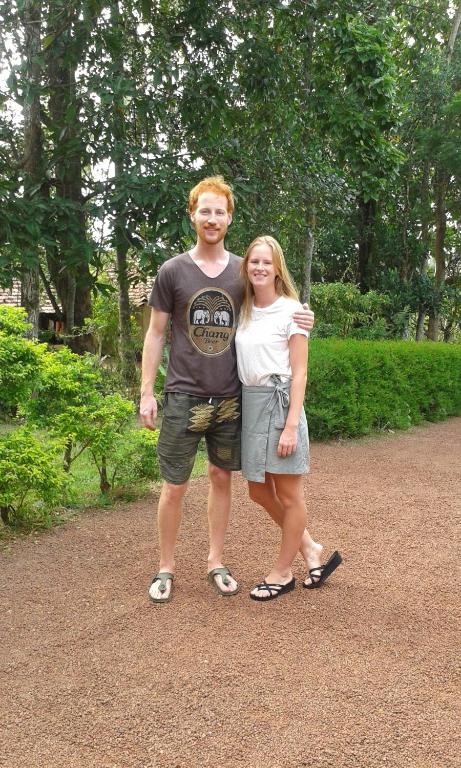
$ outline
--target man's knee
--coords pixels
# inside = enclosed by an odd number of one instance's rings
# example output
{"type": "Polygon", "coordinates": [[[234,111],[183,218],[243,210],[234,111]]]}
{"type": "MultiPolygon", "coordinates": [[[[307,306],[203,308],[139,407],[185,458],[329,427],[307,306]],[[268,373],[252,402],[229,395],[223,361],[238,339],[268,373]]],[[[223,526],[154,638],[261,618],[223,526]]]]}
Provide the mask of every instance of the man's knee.
{"type": "Polygon", "coordinates": [[[231,477],[232,475],[231,471],[223,469],[209,462],[208,467],[208,474],[210,482],[214,487],[219,488],[230,488],[231,484],[231,477]]]}
{"type": "Polygon", "coordinates": [[[162,496],[165,503],[169,504],[176,504],[182,500],[189,485],[189,481],[179,484],[174,484],[164,481],[162,488],[162,496]]]}

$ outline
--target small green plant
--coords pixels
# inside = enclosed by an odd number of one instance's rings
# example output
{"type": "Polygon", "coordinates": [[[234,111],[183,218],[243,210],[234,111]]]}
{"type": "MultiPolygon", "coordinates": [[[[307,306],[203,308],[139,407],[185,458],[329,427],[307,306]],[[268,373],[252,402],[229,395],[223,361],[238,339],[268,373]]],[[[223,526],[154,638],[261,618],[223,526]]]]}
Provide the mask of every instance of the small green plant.
{"type": "Polygon", "coordinates": [[[87,417],[80,423],[77,438],[79,443],[89,448],[100,477],[100,489],[103,494],[108,492],[112,485],[109,479],[109,466],[117,451],[118,446],[126,431],[127,425],[134,415],[134,405],[117,394],[101,397],[95,406],[87,410],[87,417]]]}
{"type": "Polygon", "coordinates": [[[50,527],[52,520],[52,513],[55,508],[63,504],[68,486],[68,479],[57,461],[57,457],[62,447],[55,442],[47,442],[33,434],[29,429],[21,428],[0,439],[0,512],[3,523],[10,526],[23,524],[50,527]]]}
{"type": "Polygon", "coordinates": [[[160,481],[160,472],[156,450],[159,432],[158,430],[152,431],[140,428],[132,428],[119,435],[117,439],[117,445],[110,458],[110,470],[109,477],[112,490],[117,486],[126,486],[131,484],[135,481],[144,479],[152,481],[160,481]]]}

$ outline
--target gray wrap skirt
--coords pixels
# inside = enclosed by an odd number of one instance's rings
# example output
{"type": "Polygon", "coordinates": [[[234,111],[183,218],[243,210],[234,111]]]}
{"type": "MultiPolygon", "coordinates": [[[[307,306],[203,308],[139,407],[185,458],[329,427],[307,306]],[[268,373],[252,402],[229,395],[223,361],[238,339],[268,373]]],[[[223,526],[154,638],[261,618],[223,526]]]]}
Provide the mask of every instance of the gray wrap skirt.
{"type": "Polygon", "coordinates": [[[298,441],[295,453],[283,458],[277,455],[277,448],[288,414],[290,382],[282,383],[274,376],[272,386],[242,386],[242,439],[241,443],[242,459],[242,473],[247,480],[258,482],[265,482],[265,473],[300,475],[309,472],[309,443],[307,422],[304,410],[302,410],[298,429],[298,441]]]}

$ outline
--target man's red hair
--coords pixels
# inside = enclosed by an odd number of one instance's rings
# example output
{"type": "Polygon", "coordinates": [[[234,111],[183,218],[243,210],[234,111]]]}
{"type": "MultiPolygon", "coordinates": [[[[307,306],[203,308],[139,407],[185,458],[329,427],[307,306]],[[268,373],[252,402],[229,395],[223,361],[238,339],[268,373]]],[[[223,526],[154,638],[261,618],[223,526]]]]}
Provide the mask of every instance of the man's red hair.
{"type": "Polygon", "coordinates": [[[205,192],[211,192],[215,194],[225,196],[227,201],[228,212],[232,214],[234,209],[234,199],[232,191],[229,185],[226,183],[221,175],[209,177],[202,180],[190,191],[189,198],[189,213],[193,213],[195,211],[198,201],[199,196],[205,192]]]}

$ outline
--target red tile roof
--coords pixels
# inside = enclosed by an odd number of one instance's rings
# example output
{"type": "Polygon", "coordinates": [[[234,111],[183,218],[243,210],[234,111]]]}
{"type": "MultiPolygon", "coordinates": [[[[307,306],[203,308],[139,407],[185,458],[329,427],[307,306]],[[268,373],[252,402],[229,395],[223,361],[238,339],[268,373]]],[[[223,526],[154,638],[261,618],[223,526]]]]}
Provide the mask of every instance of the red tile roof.
{"type": "MultiPolygon", "coordinates": [[[[21,307],[21,285],[19,280],[14,280],[11,288],[0,288],[0,304],[17,307],[21,307]]],[[[150,287],[144,283],[138,283],[130,288],[129,292],[130,300],[134,307],[140,307],[147,303],[148,298],[150,294],[150,287]]],[[[46,296],[43,296],[40,307],[40,311],[46,314],[54,314],[54,308],[46,296]]],[[[115,270],[109,270],[109,277],[115,281],[115,270]]]]}

